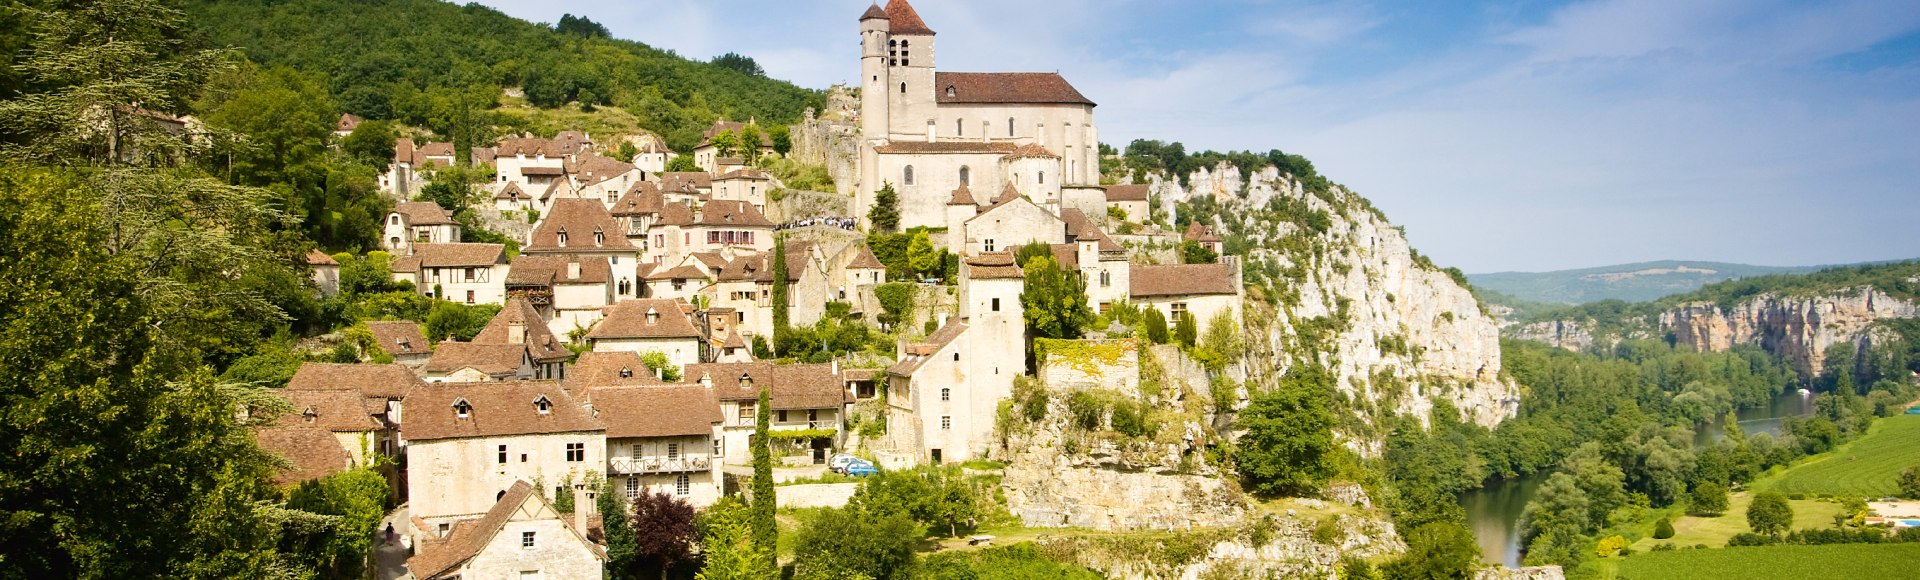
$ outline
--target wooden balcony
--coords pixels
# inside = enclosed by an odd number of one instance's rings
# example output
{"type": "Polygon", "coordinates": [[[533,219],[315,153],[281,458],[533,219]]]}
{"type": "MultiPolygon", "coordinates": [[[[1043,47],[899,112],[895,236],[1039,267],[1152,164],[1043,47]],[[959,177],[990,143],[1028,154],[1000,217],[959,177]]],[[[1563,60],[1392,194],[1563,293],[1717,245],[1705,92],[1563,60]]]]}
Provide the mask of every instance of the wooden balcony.
{"type": "Polygon", "coordinates": [[[710,460],[707,456],[689,456],[672,459],[654,457],[632,458],[613,458],[609,460],[608,474],[613,475],[630,475],[695,472],[709,470],[711,465],[710,460]]]}

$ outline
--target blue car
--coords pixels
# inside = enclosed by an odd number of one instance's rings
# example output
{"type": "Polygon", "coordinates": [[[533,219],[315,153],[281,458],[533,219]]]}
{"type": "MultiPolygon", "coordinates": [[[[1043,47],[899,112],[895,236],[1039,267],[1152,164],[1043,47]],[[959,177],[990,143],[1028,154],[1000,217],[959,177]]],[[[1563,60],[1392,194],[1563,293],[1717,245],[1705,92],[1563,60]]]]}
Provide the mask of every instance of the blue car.
{"type": "Polygon", "coordinates": [[[879,473],[879,471],[873,463],[863,460],[857,460],[848,464],[845,469],[845,473],[850,476],[861,477],[879,473]]]}

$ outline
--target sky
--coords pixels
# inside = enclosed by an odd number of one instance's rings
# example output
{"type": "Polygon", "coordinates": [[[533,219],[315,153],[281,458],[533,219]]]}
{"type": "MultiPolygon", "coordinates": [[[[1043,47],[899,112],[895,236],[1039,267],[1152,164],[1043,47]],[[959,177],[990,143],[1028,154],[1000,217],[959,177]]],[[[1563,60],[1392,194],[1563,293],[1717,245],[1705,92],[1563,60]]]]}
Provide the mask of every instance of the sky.
{"type": "MultiPolygon", "coordinates": [[[[1102,141],[1121,147],[1138,138],[1183,142],[1189,150],[1281,150],[1309,157],[1322,174],[1372,200],[1431,258],[1470,272],[1553,270],[1662,259],[1708,260],[1786,266],[1920,258],[1920,1],[1895,0],[1809,2],[1692,0],[1370,2],[1078,0],[920,0],[913,5],[936,35],[936,67],[945,71],[1058,71],[1093,101],[1102,141]]],[[[481,0],[517,18],[550,23],[569,13],[599,21],[614,34],[699,59],[733,51],[753,57],[772,76],[817,89],[857,79],[859,18],[868,1],[481,0]]]]}

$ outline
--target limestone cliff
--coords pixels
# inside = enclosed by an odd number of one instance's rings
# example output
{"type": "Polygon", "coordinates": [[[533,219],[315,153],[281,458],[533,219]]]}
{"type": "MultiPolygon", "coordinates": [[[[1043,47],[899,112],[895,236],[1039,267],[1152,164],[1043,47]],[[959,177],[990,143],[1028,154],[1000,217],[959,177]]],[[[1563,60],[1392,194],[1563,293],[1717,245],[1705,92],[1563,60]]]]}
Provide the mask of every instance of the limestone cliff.
{"type": "MultiPolygon", "coordinates": [[[[1501,374],[1498,324],[1483,312],[1457,272],[1443,270],[1413,250],[1404,233],[1362,198],[1336,185],[1308,184],[1270,166],[1244,177],[1236,166],[1225,163],[1190,175],[1186,185],[1152,175],[1151,188],[1165,211],[1174,211],[1176,201],[1188,201],[1196,217],[1219,232],[1245,238],[1244,280],[1257,291],[1250,291],[1244,333],[1249,347],[1243,371],[1253,389],[1270,385],[1302,361],[1316,361],[1334,371],[1354,417],[1365,420],[1392,413],[1426,416],[1435,400],[1447,399],[1470,421],[1492,427],[1511,414],[1517,402],[1514,382],[1501,374]]],[[[1345,434],[1362,441],[1377,441],[1382,434],[1365,432],[1364,420],[1345,434]]]]}

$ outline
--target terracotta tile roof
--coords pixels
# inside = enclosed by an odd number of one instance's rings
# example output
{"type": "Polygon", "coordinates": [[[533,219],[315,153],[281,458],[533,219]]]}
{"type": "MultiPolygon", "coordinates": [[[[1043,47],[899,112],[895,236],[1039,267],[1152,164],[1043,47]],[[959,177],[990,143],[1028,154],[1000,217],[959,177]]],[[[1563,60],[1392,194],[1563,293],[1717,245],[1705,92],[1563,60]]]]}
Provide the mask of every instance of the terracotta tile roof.
{"type": "Polygon", "coordinates": [[[770,269],[771,252],[741,256],[715,269],[715,279],[722,282],[753,281],[764,279],[771,282],[772,278],[766,270],[770,269]]]}
{"type": "Polygon", "coordinates": [[[712,391],[698,384],[677,384],[668,386],[623,386],[590,388],[584,391],[596,418],[607,426],[606,438],[693,436],[711,435],[713,424],[724,421],[719,406],[712,391]]]}
{"type": "Polygon", "coordinates": [[[573,173],[584,185],[595,185],[634,170],[633,164],[595,154],[578,155],[577,160],[570,160],[566,165],[569,173],[573,173]]]}
{"type": "Polygon", "coordinates": [[[545,321],[524,296],[515,295],[508,298],[506,304],[472,340],[473,344],[483,344],[524,346],[535,361],[548,363],[569,358],[573,355],[552,332],[545,321]],[[510,330],[515,325],[522,326],[523,334],[517,343],[510,330]]]}
{"type": "Polygon", "coordinates": [[[625,230],[599,200],[570,198],[557,200],[535,228],[523,252],[573,252],[603,250],[631,250],[635,249],[625,235],[625,230]],[[567,244],[559,244],[559,233],[567,232],[567,244]],[[601,233],[596,244],[595,232],[601,233]]]}
{"type": "Polygon", "coordinates": [[[978,205],[971,193],[970,189],[964,184],[962,184],[952,192],[948,205],[978,205]]]}
{"type": "Polygon", "coordinates": [[[717,271],[727,266],[729,260],[717,252],[699,252],[691,254],[691,257],[699,262],[711,271],[717,271]]]}
{"type": "Polygon", "coordinates": [[[1035,158],[1046,158],[1057,159],[1061,157],[1042,146],[1037,144],[1026,144],[1017,148],[1011,153],[1005,156],[1006,159],[1035,158]]]}
{"type": "Polygon", "coordinates": [[[856,257],[845,267],[849,269],[885,269],[885,265],[879,261],[868,246],[864,243],[855,245],[856,257]]]}
{"type": "Polygon", "coordinates": [[[874,148],[876,152],[886,154],[900,153],[923,154],[1008,154],[1018,148],[1011,142],[990,142],[968,141],[945,142],[905,141],[893,141],[874,148]]]}
{"type": "Polygon", "coordinates": [[[1224,263],[1205,264],[1153,265],[1135,265],[1131,267],[1129,296],[1142,297],[1201,295],[1229,295],[1237,293],[1238,280],[1233,279],[1232,270],[1224,263]]]}
{"type": "Polygon", "coordinates": [[[736,180],[745,180],[766,181],[770,180],[770,176],[766,172],[752,169],[742,169],[733,171],[713,179],[717,181],[736,180]]]}
{"type": "Polygon", "coordinates": [[[660,224],[675,226],[703,226],[749,228],[771,228],[774,224],[765,218],[763,214],[751,204],[744,201],[716,200],[703,204],[697,212],[687,203],[668,204],[661,212],[660,224]]]}
{"type": "Polygon", "coordinates": [[[258,445],[264,450],[286,458],[291,464],[291,469],[278,472],[272,478],[274,484],[284,486],[321,478],[350,469],[352,465],[352,457],[331,432],[307,425],[262,427],[254,432],[258,445]]]}
{"type": "Polygon", "coordinates": [[[746,161],[742,158],[738,157],[719,157],[714,160],[716,165],[721,167],[739,165],[743,165],[746,161]]]}
{"type": "Polygon", "coordinates": [[[305,255],[305,259],[309,265],[318,266],[339,266],[338,262],[328,255],[317,249],[312,249],[305,255]]]}
{"type": "Polygon", "coordinates": [[[967,330],[968,326],[957,318],[949,320],[946,324],[922,341],[908,346],[907,355],[886,370],[891,375],[909,377],[927,361],[929,357],[951,343],[967,330]]]}
{"type": "Polygon", "coordinates": [[[665,206],[665,200],[657,183],[642,180],[636,182],[628,188],[610,210],[610,214],[616,217],[627,217],[644,214],[657,213],[665,206]]]}
{"type": "Polygon", "coordinates": [[[491,167],[495,165],[497,156],[492,148],[488,147],[470,147],[470,156],[474,165],[485,165],[491,167]]]}
{"type": "Polygon", "coordinates": [[[431,201],[413,201],[397,203],[393,212],[401,214],[408,224],[415,226],[456,224],[452,214],[431,201]]]}
{"type": "MultiPolygon", "coordinates": [[[[1106,198],[1107,202],[1128,201],[1149,201],[1149,186],[1144,184],[1127,184],[1125,185],[1111,185],[1106,187],[1106,198]]],[[[1129,216],[1144,220],[1146,216],[1129,216]]]]}
{"type": "Polygon", "coordinates": [[[1004,204],[1021,198],[1023,196],[1017,190],[1011,182],[1008,182],[1001,193],[992,200],[992,205],[996,206],[1004,204]]]}
{"type": "Polygon", "coordinates": [[[576,362],[567,368],[567,377],[560,382],[568,388],[617,386],[660,385],[669,384],[660,380],[644,364],[639,353],[628,351],[612,351],[608,352],[590,351],[580,354],[576,362]]]}
{"type": "Polygon", "coordinates": [[[398,163],[413,163],[416,147],[411,138],[405,137],[400,137],[395,139],[393,162],[398,163]]]}
{"type": "Polygon", "coordinates": [[[525,176],[557,176],[564,175],[566,171],[564,166],[560,167],[536,166],[521,166],[520,173],[525,176]]]}
{"type": "Polygon", "coordinates": [[[831,364],[776,364],[768,362],[751,362],[747,363],[709,363],[688,365],[683,373],[684,381],[698,385],[703,377],[711,377],[716,400],[736,401],[757,399],[759,387],[769,387],[772,406],[777,410],[835,408],[848,401],[843,379],[834,372],[831,364]],[[753,382],[753,387],[741,387],[740,377],[744,374],[750,376],[753,382]]]}
{"type": "Polygon", "coordinates": [[[530,157],[536,157],[542,155],[552,158],[561,158],[567,153],[562,145],[546,139],[531,137],[511,137],[502,140],[494,147],[497,155],[509,157],[523,155],[530,157]]]}
{"type": "Polygon", "coordinates": [[[529,355],[524,345],[497,344],[481,344],[448,340],[439,342],[424,369],[431,373],[451,373],[466,368],[472,368],[493,377],[500,378],[507,377],[515,374],[529,355]]]}
{"type": "Polygon", "coordinates": [[[1065,223],[1070,241],[1078,242],[1088,240],[1094,240],[1098,242],[1098,249],[1102,251],[1117,251],[1125,249],[1112,240],[1077,208],[1065,208],[1060,211],[1060,216],[1065,223]]]}
{"type": "Polygon", "coordinates": [[[336,131],[346,132],[350,132],[356,129],[360,123],[365,120],[361,117],[348,113],[343,113],[336,124],[336,131]]]}
{"type": "Polygon", "coordinates": [[[905,0],[890,0],[885,9],[885,13],[890,23],[889,30],[891,34],[898,35],[902,34],[915,35],[935,35],[934,31],[927,27],[909,3],[905,0]]]}
{"type": "Polygon", "coordinates": [[[470,266],[485,267],[507,263],[504,244],[478,243],[417,243],[412,246],[413,257],[418,259],[420,267],[466,267],[470,266]]]}
{"type": "Polygon", "coordinates": [[[406,399],[407,419],[401,434],[410,442],[457,438],[604,431],[604,426],[592,417],[557,384],[551,381],[505,381],[501,382],[458,382],[436,383],[415,391],[406,399]],[[471,406],[469,417],[458,417],[455,404],[462,401],[471,406]],[[547,412],[541,412],[536,403],[544,397],[547,401],[547,412]]]}
{"type": "Polygon", "coordinates": [[[292,410],[278,418],[275,424],[279,426],[290,426],[303,425],[331,432],[363,432],[379,430],[385,428],[373,415],[385,413],[384,406],[377,411],[369,409],[360,393],[352,390],[283,390],[278,393],[292,404],[292,410]]]}
{"type": "Polygon", "coordinates": [[[397,399],[403,398],[413,389],[423,385],[423,381],[407,368],[398,364],[347,364],[310,362],[303,364],[289,381],[286,390],[354,390],[364,396],[397,399]]]}
{"type": "Polygon", "coordinates": [[[571,184],[568,180],[560,179],[552,180],[539,196],[540,200],[551,200],[563,194],[569,194],[574,191],[571,184]]]}
{"type": "Polygon", "coordinates": [[[695,194],[703,190],[711,190],[711,176],[705,172],[665,172],[659,174],[661,191],[671,193],[695,194]]]}
{"type": "Polygon", "coordinates": [[[682,306],[684,302],[679,300],[657,299],[630,299],[622,301],[611,307],[606,317],[594,326],[587,336],[590,339],[654,338],[699,338],[700,334],[682,306]]]}
{"type": "Polygon", "coordinates": [[[390,355],[399,356],[413,354],[426,354],[430,352],[430,343],[424,336],[420,325],[416,322],[404,320],[394,321],[370,321],[365,324],[378,345],[390,355]]]}
{"type": "Polygon", "coordinates": [[[513,260],[506,281],[506,285],[527,285],[550,286],[556,284],[603,284],[611,280],[611,265],[606,257],[587,257],[556,255],[530,255],[522,254],[513,260]],[[569,263],[579,263],[579,276],[569,276],[569,263]]]}
{"type": "Polygon", "coordinates": [[[420,273],[421,258],[414,256],[401,256],[395,257],[390,267],[390,271],[394,273],[420,273]]]}
{"type": "Polygon", "coordinates": [[[495,199],[516,200],[520,200],[531,199],[531,195],[522,190],[516,182],[507,182],[494,197],[495,199]]]}
{"type": "Polygon", "coordinates": [[[844,379],[848,381],[865,381],[874,380],[879,374],[884,372],[884,369],[843,369],[842,374],[844,379]]]}
{"type": "Polygon", "coordinates": [[[1184,240],[1189,240],[1203,242],[1218,242],[1223,240],[1213,232],[1210,227],[1204,225],[1196,221],[1190,223],[1183,236],[1184,240]]]}
{"type": "Polygon", "coordinates": [[[662,269],[657,269],[639,274],[642,279],[656,281],[677,279],[688,280],[697,280],[704,281],[709,279],[707,272],[702,270],[698,267],[690,264],[683,264],[674,268],[662,269]]]}
{"type": "Polygon", "coordinates": [[[1023,274],[1018,266],[1011,251],[1005,252],[988,252],[966,258],[964,263],[967,267],[965,271],[970,279],[1015,279],[1024,278],[1023,274]]]}
{"type": "Polygon", "coordinates": [[[1054,259],[1063,269],[1072,270],[1079,268],[1078,259],[1078,252],[1076,244],[1050,244],[1049,248],[1054,259]]]}
{"type": "Polygon", "coordinates": [[[728,336],[720,347],[728,349],[737,348],[747,348],[746,341],[736,329],[730,329],[728,336]]]}
{"type": "MultiPolygon", "coordinates": [[[[570,536],[583,543],[598,559],[605,560],[606,556],[600,547],[578,532],[579,528],[571,523],[571,514],[562,514],[529,484],[525,480],[515,482],[482,518],[457,522],[446,538],[439,541],[422,542],[417,553],[405,562],[414,577],[426,580],[444,578],[478,555],[522,509],[529,500],[538,501],[545,508],[532,513],[552,513],[565,524],[570,536]]],[[[590,527],[595,518],[590,517],[588,521],[590,527]]]]}
{"type": "Polygon", "coordinates": [[[936,103],[1024,104],[1082,104],[1091,106],[1095,104],[1084,96],[1057,73],[988,73],[936,72],[934,84],[936,103]],[[950,88],[953,96],[948,96],[950,88]]]}
{"type": "Polygon", "coordinates": [[[859,20],[878,19],[887,19],[888,17],[884,11],[876,4],[872,4],[862,15],[859,20]]]}

